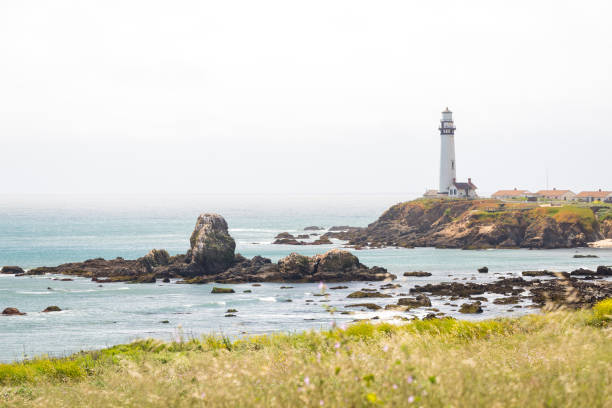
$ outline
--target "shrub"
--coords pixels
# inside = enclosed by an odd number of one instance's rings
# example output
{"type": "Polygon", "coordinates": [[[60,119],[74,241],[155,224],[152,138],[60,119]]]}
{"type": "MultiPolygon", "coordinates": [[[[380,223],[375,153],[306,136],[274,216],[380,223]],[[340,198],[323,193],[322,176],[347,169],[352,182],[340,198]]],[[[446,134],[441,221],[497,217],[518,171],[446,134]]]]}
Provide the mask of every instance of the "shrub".
{"type": "Polygon", "coordinates": [[[602,325],[612,320],[612,298],[608,298],[597,303],[593,308],[593,319],[592,323],[599,325],[602,325]]]}

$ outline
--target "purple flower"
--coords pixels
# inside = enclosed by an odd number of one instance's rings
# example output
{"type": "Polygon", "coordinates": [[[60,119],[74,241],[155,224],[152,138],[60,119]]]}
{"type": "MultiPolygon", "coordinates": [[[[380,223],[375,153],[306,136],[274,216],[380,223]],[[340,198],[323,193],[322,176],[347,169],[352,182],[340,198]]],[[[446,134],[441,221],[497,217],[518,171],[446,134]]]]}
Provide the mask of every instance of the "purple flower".
{"type": "Polygon", "coordinates": [[[389,350],[389,349],[388,345],[386,345],[383,347],[383,351],[386,352],[389,350]]]}
{"type": "Polygon", "coordinates": [[[336,342],[334,346],[335,349],[339,349],[340,347],[340,343],[338,342],[336,342]]]}
{"type": "Polygon", "coordinates": [[[323,406],[324,405],[324,401],[322,400],[320,400],[319,403],[320,406],[323,406]]]}
{"type": "Polygon", "coordinates": [[[308,376],[304,378],[304,381],[305,385],[309,385],[310,383],[309,377],[308,376]]]}
{"type": "Polygon", "coordinates": [[[323,290],[325,286],[323,282],[320,282],[318,286],[319,289],[322,290],[323,290]]]}
{"type": "Polygon", "coordinates": [[[394,390],[397,390],[398,388],[397,384],[393,384],[392,387],[394,390]]]}
{"type": "Polygon", "coordinates": [[[413,378],[410,374],[407,378],[407,381],[410,385],[413,381],[413,378]]]}
{"type": "Polygon", "coordinates": [[[415,399],[414,396],[409,396],[408,399],[408,403],[413,403],[415,399]]]}

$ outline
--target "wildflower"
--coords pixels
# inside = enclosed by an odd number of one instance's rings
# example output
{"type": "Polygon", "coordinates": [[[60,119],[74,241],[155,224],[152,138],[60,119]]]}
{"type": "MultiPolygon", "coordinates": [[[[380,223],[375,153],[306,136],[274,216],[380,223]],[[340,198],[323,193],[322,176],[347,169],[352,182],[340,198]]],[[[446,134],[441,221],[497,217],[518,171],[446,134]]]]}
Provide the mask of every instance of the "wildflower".
{"type": "Polygon", "coordinates": [[[317,362],[321,363],[319,362],[321,362],[321,354],[319,351],[317,354],[317,362]]]}
{"type": "Polygon", "coordinates": [[[304,381],[305,385],[309,385],[310,383],[309,377],[308,376],[304,378],[304,381]]]}
{"type": "Polygon", "coordinates": [[[321,281],[318,286],[319,289],[322,290],[326,287],[325,286],[323,282],[321,281]]]}
{"type": "Polygon", "coordinates": [[[343,331],[346,330],[347,326],[347,325],[343,323],[343,325],[342,323],[339,327],[339,329],[343,331]]]}
{"type": "Polygon", "coordinates": [[[414,396],[409,396],[408,399],[408,403],[413,403],[415,399],[414,396]]]}
{"type": "Polygon", "coordinates": [[[322,400],[320,400],[319,403],[320,406],[323,406],[324,405],[324,401],[322,400]]]}
{"type": "Polygon", "coordinates": [[[389,350],[389,349],[388,345],[386,345],[383,347],[383,351],[386,352],[389,350]]]}
{"type": "Polygon", "coordinates": [[[338,342],[336,342],[334,346],[335,349],[339,349],[340,347],[340,343],[338,342]]]}
{"type": "Polygon", "coordinates": [[[410,374],[407,378],[407,382],[410,384],[414,381],[412,376],[410,374]]]}
{"type": "Polygon", "coordinates": [[[392,387],[394,390],[397,390],[398,388],[397,384],[393,384],[392,387]]]}

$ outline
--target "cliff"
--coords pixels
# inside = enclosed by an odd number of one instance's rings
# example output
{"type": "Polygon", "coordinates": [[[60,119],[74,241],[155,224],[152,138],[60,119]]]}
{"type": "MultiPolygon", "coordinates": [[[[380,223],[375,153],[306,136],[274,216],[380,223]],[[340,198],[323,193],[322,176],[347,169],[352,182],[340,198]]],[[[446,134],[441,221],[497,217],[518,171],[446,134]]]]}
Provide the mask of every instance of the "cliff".
{"type": "Polygon", "coordinates": [[[330,235],[334,237],[347,240],[356,248],[368,246],[372,247],[389,246],[412,247],[419,246],[474,249],[487,248],[566,248],[584,246],[589,242],[604,238],[602,230],[595,214],[591,208],[570,205],[555,207],[541,207],[527,203],[503,203],[497,200],[486,199],[476,200],[420,199],[396,204],[383,213],[379,219],[365,228],[358,228],[330,235]]]}

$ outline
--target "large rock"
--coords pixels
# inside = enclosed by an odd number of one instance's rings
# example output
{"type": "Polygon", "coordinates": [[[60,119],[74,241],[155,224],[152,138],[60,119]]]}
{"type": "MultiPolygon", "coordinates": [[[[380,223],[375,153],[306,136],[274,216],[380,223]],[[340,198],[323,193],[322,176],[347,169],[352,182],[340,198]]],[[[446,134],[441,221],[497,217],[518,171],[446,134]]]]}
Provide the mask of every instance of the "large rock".
{"type": "Polygon", "coordinates": [[[192,261],[203,268],[204,274],[213,274],[222,272],[229,268],[234,262],[234,253],[236,245],[234,239],[228,234],[228,226],[224,218],[218,214],[208,213],[204,213],[198,217],[195,228],[190,238],[192,261]]]}
{"type": "Polygon", "coordinates": [[[153,249],[146,255],[140,259],[143,264],[148,268],[151,269],[155,267],[168,265],[170,261],[170,256],[166,249],[157,250],[159,249],[153,249]]]}
{"type": "Polygon", "coordinates": [[[4,266],[0,271],[1,274],[22,274],[26,272],[20,267],[18,266],[4,266]]]}

